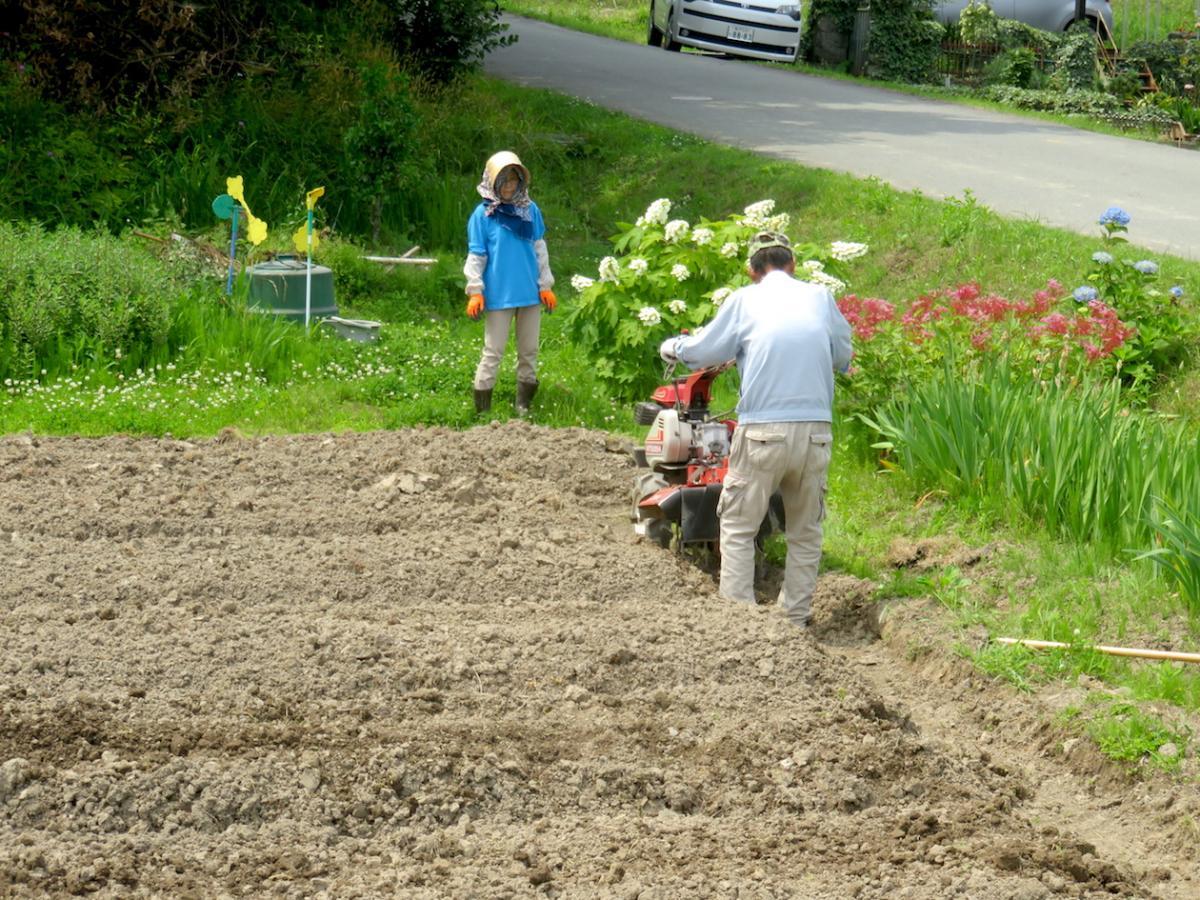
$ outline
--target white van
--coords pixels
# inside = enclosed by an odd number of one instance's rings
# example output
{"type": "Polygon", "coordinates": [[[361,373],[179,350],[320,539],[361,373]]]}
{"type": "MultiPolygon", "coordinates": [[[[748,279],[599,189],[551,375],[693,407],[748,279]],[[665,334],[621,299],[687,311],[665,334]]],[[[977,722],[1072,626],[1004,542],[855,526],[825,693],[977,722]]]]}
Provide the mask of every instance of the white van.
{"type": "Polygon", "coordinates": [[[751,58],[784,62],[795,62],[800,43],[801,3],[775,0],[651,0],[647,40],[650,45],[676,51],[685,46],[751,58]]]}

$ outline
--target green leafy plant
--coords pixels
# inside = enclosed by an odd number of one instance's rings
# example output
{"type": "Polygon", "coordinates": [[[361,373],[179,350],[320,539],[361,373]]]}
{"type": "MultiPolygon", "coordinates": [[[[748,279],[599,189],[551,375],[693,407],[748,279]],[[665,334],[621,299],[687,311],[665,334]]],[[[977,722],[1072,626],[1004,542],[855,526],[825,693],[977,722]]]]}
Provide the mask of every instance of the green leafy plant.
{"type": "Polygon", "coordinates": [[[1000,34],[999,29],[999,19],[989,4],[980,0],[971,0],[961,11],[959,17],[961,40],[971,44],[989,44],[998,42],[1000,34]]]}
{"type": "Polygon", "coordinates": [[[936,63],[940,53],[944,29],[933,17],[931,0],[873,0],[871,11],[871,26],[868,38],[868,72],[873,76],[890,80],[917,83],[926,83],[936,79],[936,63]]]}
{"type": "Polygon", "coordinates": [[[1156,540],[1161,546],[1142,554],[1139,558],[1149,558],[1169,581],[1175,585],[1193,615],[1200,615],[1200,515],[1194,510],[1187,510],[1156,496],[1151,511],[1151,525],[1154,530],[1156,540]]]}
{"type": "MultiPolygon", "coordinates": [[[[568,327],[572,339],[592,360],[599,376],[621,397],[639,396],[652,388],[662,374],[657,345],[666,337],[704,324],[733,290],[748,283],[746,256],[748,239],[761,230],[784,232],[790,227],[790,216],[774,213],[773,199],[746,206],[744,213],[717,220],[702,219],[694,226],[682,219],[670,220],[671,201],[664,198],[654,201],[635,224],[620,223],[621,232],[612,240],[615,254],[601,260],[597,279],[576,274],[571,282],[580,295],[569,314],[568,327]]],[[[836,243],[825,250],[810,243],[792,246],[798,262],[797,275],[840,292],[844,287],[841,264],[867,251],[865,245],[836,243]]]]}
{"type": "Polygon", "coordinates": [[[362,70],[363,96],[357,121],[346,133],[344,141],[351,194],[363,205],[370,209],[370,225],[373,244],[379,242],[385,198],[400,192],[415,179],[419,171],[417,139],[419,119],[409,98],[406,78],[392,65],[381,61],[365,65],[362,70]]]}
{"type": "Polygon", "coordinates": [[[1185,358],[1197,334],[1197,327],[1185,308],[1183,287],[1175,285],[1164,291],[1158,287],[1161,279],[1160,266],[1156,260],[1143,257],[1132,258],[1122,253],[1131,217],[1120,207],[1110,207],[1099,218],[1104,247],[1093,254],[1085,285],[1075,289],[1073,297],[1082,304],[1100,300],[1115,309],[1122,318],[1136,327],[1137,333],[1114,353],[1121,364],[1121,376],[1134,386],[1147,387],[1151,381],[1178,366],[1185,358]]]}
{"type": "Polygon", "coordinates": [[[1100,76],[1100,68],[1097,45],[1094,33],[1087,24],[1077,22],[1068,29],[1065,39],[1058,49],[1055,56],[1055,70],[1051,81],[1058,89],[1093,90],[1100,76]]]}
{"type": "Polygon", "coordinates": [[[517,38],[507,34],[508,26],[500,21],[500,6],[495,0],[395,0],[388,5],[390,21],[386,31],[387,40],[401,58],[412,64],[422,75],[436,83],[449,82],[478,67],[488,52],[494,48],[511,44],[517,38]]]}

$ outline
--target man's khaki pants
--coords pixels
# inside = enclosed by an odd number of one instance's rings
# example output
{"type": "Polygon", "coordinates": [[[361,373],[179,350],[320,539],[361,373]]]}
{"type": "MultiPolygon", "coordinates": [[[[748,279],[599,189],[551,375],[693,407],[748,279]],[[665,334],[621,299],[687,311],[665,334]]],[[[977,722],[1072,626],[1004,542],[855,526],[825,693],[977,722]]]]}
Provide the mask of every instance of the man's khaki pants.
{"type": "Polygon", "coordinates": [[[791,422],[739,426],[734,433],[729,467],[719,504],[721,561],[720,594],[728,599],[754,604],[755,539],[768,508],[770,497],[778,489],[782,494],[786,520],[787,553],[785,577],[779,600],[789,620],[802,627],[808,623],[821,553],[827,474],[832,448],[832,430],[829,422],[791,422]]]}
{"type": "Polygon", "coordinates": [[[541,303],[525,307],[486,311],[484,349],[475,374],[474,389],[489,390],[494,387],[512,323],[515,317],[518,359],[516,374],[518,382],[537,382],[536,368],[539,342],[541,303]]]}

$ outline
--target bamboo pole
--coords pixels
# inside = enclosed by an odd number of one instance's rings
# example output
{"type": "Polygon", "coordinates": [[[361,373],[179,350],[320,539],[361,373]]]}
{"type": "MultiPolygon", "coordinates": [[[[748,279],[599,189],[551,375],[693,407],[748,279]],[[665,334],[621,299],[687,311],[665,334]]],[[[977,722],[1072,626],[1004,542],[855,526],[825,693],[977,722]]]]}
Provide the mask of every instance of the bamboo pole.
{"type": "Polygon", "coordinates": [[[994,640],[999,643],[1010,645],[1020,645],[1036,649],[1076,649],[1089,650],[1116,656],[1195,663],[1200,664],[1200,653],[1194,653],[1101,645],[1087,646],[1079,646],[1053,641],[1022,639],[1001,637],[994,640]]]}
{"type": "Polygon", "coordinates": [[[362,259],[368,261],[386,265],[406,264],[415,265],[431,265],[437,262],[437,258],[424,258],[404,256],[398,257],[368,256],[363,256],[362,259]]]}

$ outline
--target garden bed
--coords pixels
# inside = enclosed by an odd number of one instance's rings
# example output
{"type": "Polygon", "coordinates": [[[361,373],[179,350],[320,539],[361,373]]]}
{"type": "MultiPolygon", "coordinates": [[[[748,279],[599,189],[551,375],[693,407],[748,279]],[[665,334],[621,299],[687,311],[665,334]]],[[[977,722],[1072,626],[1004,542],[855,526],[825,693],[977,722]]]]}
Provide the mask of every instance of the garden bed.
{"type": "MultiPolygon", "coordinates": [[[[232,430],[212,441],[0,439],[0,541],[11,573],[0,592],[0,614],[9,637],[0,677],[0,891],[17,897],[87,891],[126,896],[199,892],[445,896],[592,895],[858,897],[1192,896],[1191,863],[1170,848],[1173,829],[1119,786],[1095,785],[1088,809],[1123,796],[1124,827],[1143,842],[1124,846],[1094,837],[1100,818],[1046,818],[1037,752],[927,728],[910,704],[915,691],[893,692],[843,656],[849,647],[871,647],[869,604],[859,580],[836,574],[821,579],[814,641],[773,613],[722,603],[702,571],[632,536],[625,514],[630,465],[621,442],[601,433],[510,424],[456,432],[443,429],[245,439],[232,430]]],[[[966,691],[959,702],[994,721],[1012,711],[994,693],[966,691]]]]}

